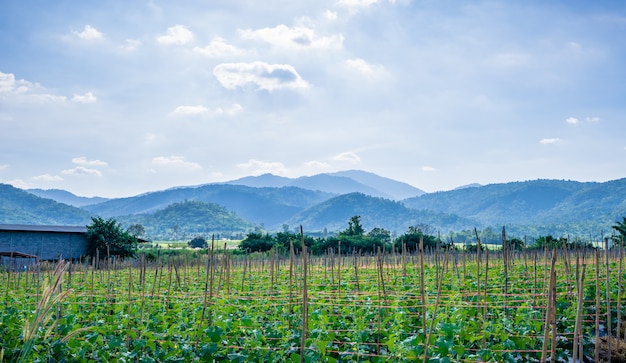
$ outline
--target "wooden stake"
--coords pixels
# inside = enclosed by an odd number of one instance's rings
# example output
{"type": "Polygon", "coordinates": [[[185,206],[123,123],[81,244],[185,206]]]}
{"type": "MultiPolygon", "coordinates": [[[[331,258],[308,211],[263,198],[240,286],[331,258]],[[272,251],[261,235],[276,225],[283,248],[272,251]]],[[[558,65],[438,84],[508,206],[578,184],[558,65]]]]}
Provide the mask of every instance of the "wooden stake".
{"type": "Polygon", "coordinates": [[[300,363],[305,363],[305,345],[308,333],[308,302],[307,279],[307,273],[308,275],[307,266],[307,249],[304,240],[303,229],[301,225],[300,226],[302,248],[303,275],[303,283],[302,296],[303,300],[302,305],[302,330],[301,335],[300,358],[300,363]]]}

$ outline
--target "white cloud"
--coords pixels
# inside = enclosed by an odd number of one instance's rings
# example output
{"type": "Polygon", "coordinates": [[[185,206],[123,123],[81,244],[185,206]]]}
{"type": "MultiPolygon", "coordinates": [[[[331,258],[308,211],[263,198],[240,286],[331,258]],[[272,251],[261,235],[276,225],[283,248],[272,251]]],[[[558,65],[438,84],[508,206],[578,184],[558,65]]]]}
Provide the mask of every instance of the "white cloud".
{"type": "Polygon", "coordinates": [[[0,93],[9,92],[10,92],[14,91],[15,87],[15,78],[13,74],[0,72],[0,93]]]}
{"type": "Polygon", "coordinates": [[[562,140],[559,138],[544,138],[540,140],[541,145],[542,144],[554,144],[559,142],[562,140]]]}
{"type": "Polygon", "coordinates": [[[15,80],[14,75],[12,74],[5,74],[0,71],[0,97],[12,98],[16,101],[21,102],[48,103],[48,102],[55,103],[63,103],[68,99],[64,96],[61,96],[50,93],[38,84],[29,82],[24,80],[15,80]]]}
{"type": "Polygon", "coordinates": [[[353,7],[364,7],[372,5],[379,2],[381,0],[338,0],[336,4],[340,6],[353,7]]]}
{"type": "Polygon", "coordinates": [[[15,179],[11,180],[8,180],[6,183],[11,185],[17,188],[24,189],[28,189],[32,187],[33,186],[32,183],[28,183],[21,179],[15,179]]]}
{"type": "Polygon", "coordinates": [[[387,72],[384,66],[371,64],[360,58],[353,59],[349,59],[345,61],[345,62],[348,67],[366,75],[370,77],[378,77],[383,76],[387,74],[387,72]]]}
{"type": "Polygon", "coordinates": [[[298,26],[291,28],[282,24],[272,28],[265,28],[254,30],[248,29],[244,30],[240,30],[240,36],[245,39],[260,40],[275,46],[294,49],[308,49],[312,48],[323,49],[342,49],[344,37],[340,34],[324,37],[320,37],[316,35],[315,29],[303,26],[298,26]]]}
{"type": "MultiPolygon", "coordinates": [[[[368,7],[378,3],[382,1],[380,0],[338,0],[336,3],[337,6],[341,6],[351,8],[359,8],[368,7]]],[[[389,3],[394,4],[396,0],[388,0],[389,3]]]]}
{"type": "Polygon", "coordinates": [[[270,162],[262,161],[254,159],[250,159],[247,163],[242,163],[235,165],[239,168],[248,170],[253,168],[252,175],[259,175],[267,173],[271,173],[277,175],[287,175],[287,169],[282,162],[270,162]]]}
{"type": "Polygon", "coordinates": [[[430,166],[424,166],[419,170],[426,172],[430,172],[435,171],[435,168],[430,166]]]}
{"type": "Polygon", "coordinates": [[[32,177],[33,180],[51,182],[57,182],[65,180],[61,177],[57,175],[44,174],[38,176],[32,177]]]}
{"type": "Polygon", "coordinates": [[[566,123],[574,125],[574,124],[578,124],[579,122],[579,120],[577,118],[573,117],[569,117],[565,120],[566,122],[566,123]]]}
{"type": "Polygon", "coordinates": [[[197,163],[193,162],[186,161],[184,157],[180,156],[176,156],[172,155],[172,156],[167,157],[161,156],[152,158],[152,164],[154,165],[168,167],[173,167],[192,171],[199,170],[203,169],[201,165],[197,163]]]}
{"type": "Polygon", "coordinates": [[[0,171],[5,169],[9,167],[8,166],[7,164],[0,164],[0,171]]]}
{"type": "Polygon", "coordinates": [[[152,133],[146,133],[143,138],[143,143],[147,145],[151,144],[157,141],[158,137],[156,134],[152,133]]]}
{"type": "Polygon", "coordinates": [[[595,123],[600,122],[600,118],[598,117],[588,117],[584,120],[588,122],[595,123]]]}
{"type": "Polygon", "coordinates": [[[308,83],[302,79],[293,66],[286,64],[270,64],[258,61],[251,63],[225,63],[217,65],[212,72],[216,77],[222,86],[228,89],[234,89],[250,85],[256,85],[257,89],[270,91],[278,89],[291,89],[308,88],[308,83]]]}
{"type": "Polygon", "coordinates": [[[70,169],[63,170],[61,173],[68,175],[75,175],[79,176],[84,175],[94,175],[99,177],[102,176],[102,172],[99,170],[91,168],[87,168],[82,166],[77,166],[77,167],[70,169]]]}
{"type": "Polygon", "coordinates": [[[44,102],[56,102],[60,103],[65,102],[67,98],[64,96],[60,96],[48,93],[48,91],[38,84],[23,80],[16,80],[14,74],[10,73],[4,73],[0,72],[0,97],[4,96],[7,97],[15,97],[16,100],[21,101],[44,102]]]}
{"type": "Polygon", "coordinates": [[[229,107],[225,108],[219,107],[213,110],[201,105],[193,106],[178,106],[170,115],[177,117],[192,116],[235,116],[243,110],[242,106],[238,104],[234,104],[229,107]]]}
{"type": "Polygon", "coordinates": [[[178,106],[171,114],[174,116],[186,116],[201,115],[206,114],[210,111],[209,110],[208,108],[200,105],[196,106],[178,106]]]}
{"type": "Polygon", "coordinates": [[[87,158],[83,156],[79,157],[72,158],[72,163],[75,164],[79,165],[98,166],[107,166],[108,164],[109,163],[99,160],[87,160],[87,158]]]}
{"type": "Polygon", "coordinates": [[[352,152],[344,152],[339,154],[332,157],[331,159],[337,161],[344,161],[352,163],[359,163],[361,160],[359,156],[356,153],[352,152]]]}
{"type": "Polygon", "coordinates": [[[234,104],[228,108],[217,108],[215,112],[218,115],[234,116],[240,113],[243,109],[243,107],[239,104],[234,104]]]}
{"type": "Polygon", "coordinates": [[[97,100],[96,96],[94,96],[92,92],[88,92],[83,95],[74,94],[73,98],[72,96],[72,101],[74,102],[86,104],[91,103],[95,103],[97,100]]]}
{"type": "Polygon", "coordinates": [[[328,168],[330,165],[328,163],[320,161],[314,160],[304,163],[306,167],[317,168],[328,168]]]}
{"type": "Polygon", "coordinates": [[[119,46],[119,48],[125,51],[133,51],[139,48],[142,44],[143,43],[139,40],[135,39],[126,39],[124,45],[119,46]]]}
{"type": "Polygon", "coordinates": [[[246,53],[246,51],[237,47],[226,42],[226,40],[220,37],[215,37],[206,47],[195,47],[193,50],[196,52],[212,58],[215,58],[231,56],[237,56],[242,55],[246,53]]]}
{"type": "Polygon", "coordinates": [[[182,25],[176,25],[172,27],[169,27],[167,33],[163,35],[157,37],[157,42],[161,44],[170,45],[174,44],[179,45],[187,44],[193,40],[194,34],[188,29],[182,25]]]}
{"type": "Polygon", "coordinates": [[[95,28],[87,24],[82,32],[76,32],[75,30],[74,34],[80,38],[80,39],[88,41],[100,40],[104,39],[104,34],[99,31],[95,28]]]}
{"type": "Polygon", "coordinates": [[[337,12],[332,11],[327,9],[327,10],[324,11],[324,16],[327,20],[331,21],[335,21],[336,20],[338,15],[337,12]]]}

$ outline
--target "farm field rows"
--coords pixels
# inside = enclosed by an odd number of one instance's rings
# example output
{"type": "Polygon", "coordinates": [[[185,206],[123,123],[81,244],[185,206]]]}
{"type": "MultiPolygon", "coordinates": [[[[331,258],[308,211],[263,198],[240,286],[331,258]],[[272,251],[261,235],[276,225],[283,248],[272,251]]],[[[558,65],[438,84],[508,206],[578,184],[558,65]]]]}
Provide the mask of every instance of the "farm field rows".
{"type": "Polygon", "coordinates": [[[140,256],[137,260],[103,262],[98,266],[82,263],[43,264],[25,271],[5,270],[0,276],[4,309],[0,314],[0,361],[154,362],[219,361],[250,362],[538,362],[544,360],[568,362],[574,355],[601,362],[603,353],[626,349],[624,339],[623,276],[620,251],[545,251],[503,253],[494,251],[478,255],[457,251],[414,253],[405,252],[340,256],[332,251],[322,256],[307,256],[274,252],[267,254],[235,255],[218,250],[197,258],[183,257],[148,261],[140,256]],[[606,339],[614,335],[622,339],[606,339]]]}

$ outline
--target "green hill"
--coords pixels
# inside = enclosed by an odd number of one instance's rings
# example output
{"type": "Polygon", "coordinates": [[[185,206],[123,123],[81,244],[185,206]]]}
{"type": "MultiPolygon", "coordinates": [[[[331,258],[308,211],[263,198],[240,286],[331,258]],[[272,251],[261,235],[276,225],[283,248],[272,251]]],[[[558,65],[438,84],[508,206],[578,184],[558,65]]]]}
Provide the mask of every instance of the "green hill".
{"type": "Polygon", "coordinates": [[[90,213],[84,210],[48,199],[39,197],[10,185],[0,183],[0,223],[7,224],[74,225],[86,225],[90,223],[90,213]]]}
{"type": "Polygon", "coordinates": [[[290,225],[302,225],[307,231],[335,231],[344,230],[347,226],[348,221],[352,216],[360,215],[363,227],[368,231],[376,227],[380,227],[399,234],[405,233],[409,226],[413,226],[421,224],[427,224],[443,231],[468,228],[472,228],[478,224],[468,219],[446,213],[409,209],[401,203],[386,199],[368,196],[361,193],[350,193],[333,198],[303,211],[295,215],[286,222],[290,225]]]}
{"type": "Polygon", "coordinates": [[[297,212],[321,202],[331,197],[328,193],[314,191],[293,187],[269,188],[257,188],[238,185],[216,184],[203,185],[205,186],[176,188],[139,195],[134,197],[115,199],[102,203],[83,207],[95,214],[105,217],[114,217],[118,216],[153,212],[164,208],[173,203],[191,200],[218,204],[251,222],[271,228],[278,226],[297,212]]]}
{"type": "Polygon", "coordinates": [[[223,237],[231,237],[235,235],[242,235],[254,228],[253,224],[241,218],[235,214],[216,204],[197,201],[185,201],[171,204],[163,209],[150,213],[116,217],[126,227],[136,223],[143,225],[146,231],[146,235],[153,239],[181,239],[198,236],[209,237],[213,234],[223,237]]]}
{"type": "Polygon", "coordinates": [[[543,235],[547,234],[587,236],[611,232],[611,225],[626,215],[626,178],[602,183],[553,180],[539,180],[498,184],[428,194],[404,200],[406,207],[455,214],[475,220],[484,225],[499,227],[506,225],[509,230],[521,235],[543,235]]]}

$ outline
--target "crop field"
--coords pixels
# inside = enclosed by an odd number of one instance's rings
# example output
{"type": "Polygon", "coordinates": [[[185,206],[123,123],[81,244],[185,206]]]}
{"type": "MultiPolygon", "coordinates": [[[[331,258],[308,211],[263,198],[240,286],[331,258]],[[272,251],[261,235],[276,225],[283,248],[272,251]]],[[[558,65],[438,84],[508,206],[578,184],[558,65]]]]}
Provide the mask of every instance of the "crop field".
{"type": "Polygon", "coordinates": [[[622,250],[486,251],[478,254],[459,251],[399,251],[364,255],[330,250],[322,256],[273,251],[266,254],[236,255],[227,250],[212,249],[198,258],[172,256],[149,261],[140,254],[137,259],[125,261],[43,263],[26,268],[5,268],[0,275],[0,361],[15,362],[186,362],[190,361],[277,362],[532,362],[609,361],[620,362],[626,349],[624,324],[622,250]]]}

